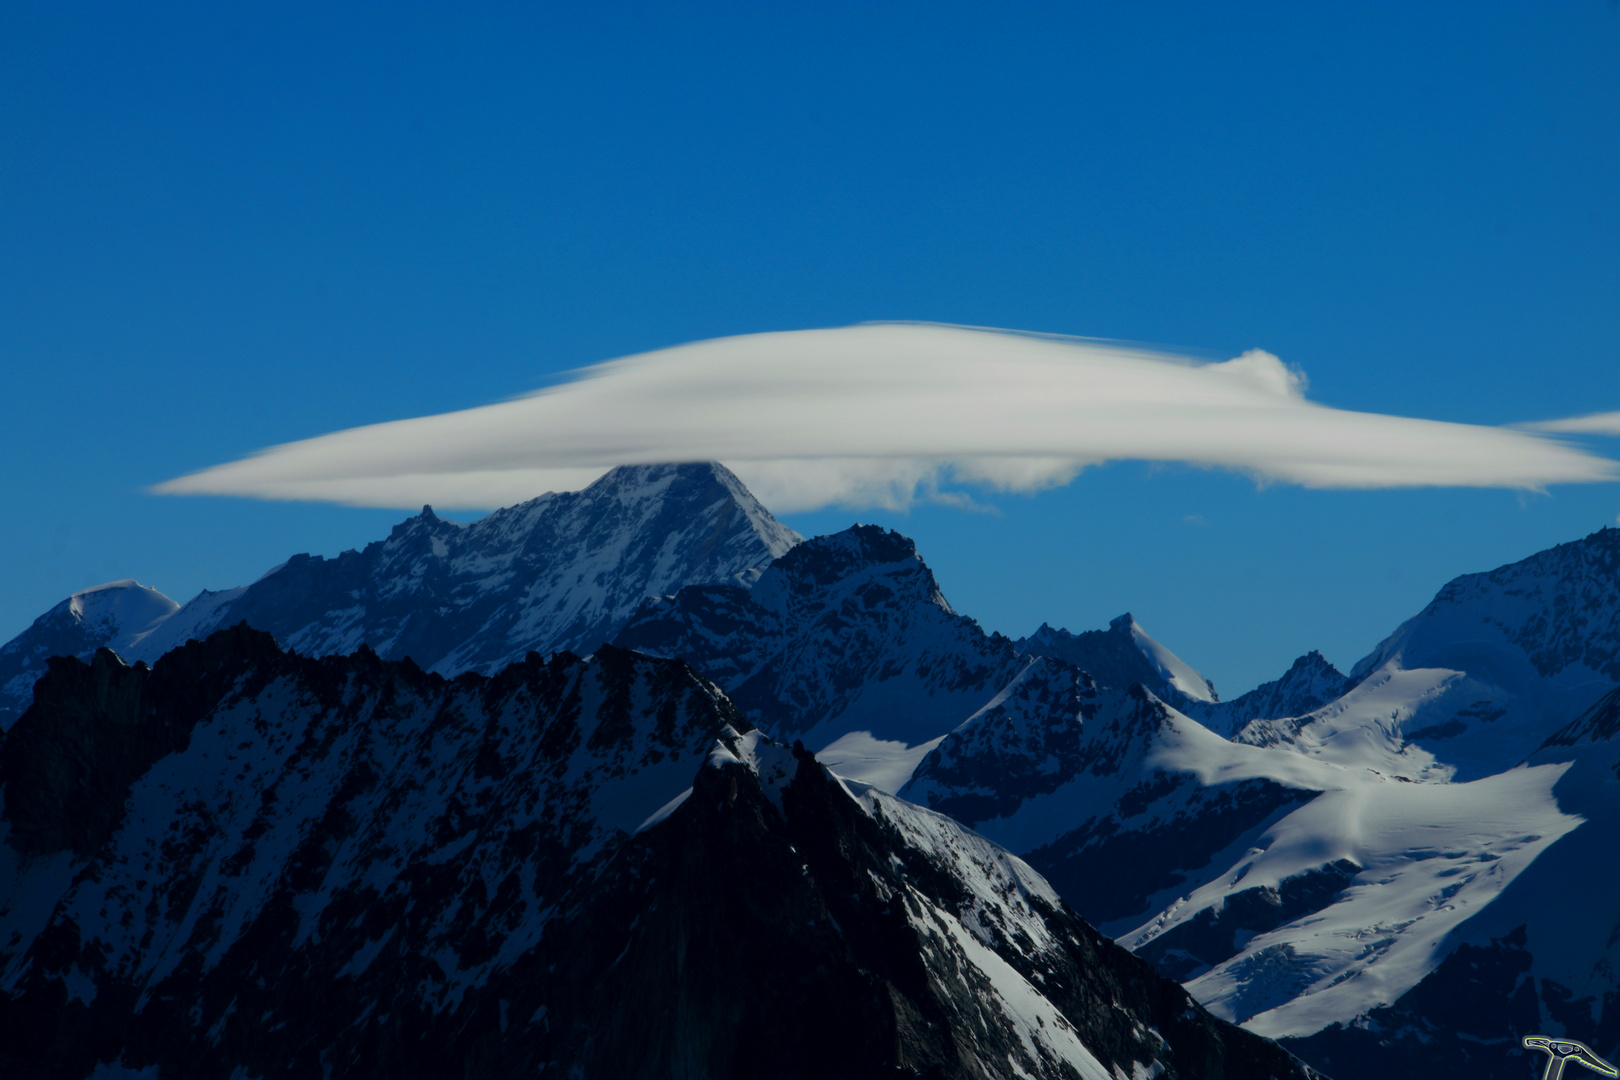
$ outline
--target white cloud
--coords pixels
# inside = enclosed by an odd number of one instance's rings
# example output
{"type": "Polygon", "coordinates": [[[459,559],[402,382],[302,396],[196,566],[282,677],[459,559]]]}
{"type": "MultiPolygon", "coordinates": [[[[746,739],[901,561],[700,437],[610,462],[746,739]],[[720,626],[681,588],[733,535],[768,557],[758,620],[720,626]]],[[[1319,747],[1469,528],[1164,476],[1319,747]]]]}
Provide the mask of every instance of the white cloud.
{"type": "Polygon", "coordinates": [[[1336,410],[1307,401],[1303,376],[1259,349],[1222,363],[1204,363],[1109,343],[930,325],[872,324],[846,328],[751,335],[705,341],[612,361],[586,369],[572,382],[481,408],[355,428],[281,446],[158,485],[157,492],[323,500],[370,506],[486,508],[518,502],[548,490],[577,490],[615,464],[718,459],[732,468],[766,504],[781,513],[832,505],[901,507],[918,498],[961,499],[941,486],[953,482],[1024,492],[1067,484],[1085,466],[1112,460],[1176,461],[1240,471],[1261,480],[1324,488],[1475,486],[1539,489],[1547,484],[1620,479],[1620,465],[1529,431],[1336,410]]]}
{"type": "Polygon", "coordinates": [[[1518,425],[1529,430],[1557,433],[1609,435],[1614,436],[1620,435],[1620,412],[1609,412],[1564,419],[1518,425]]]}

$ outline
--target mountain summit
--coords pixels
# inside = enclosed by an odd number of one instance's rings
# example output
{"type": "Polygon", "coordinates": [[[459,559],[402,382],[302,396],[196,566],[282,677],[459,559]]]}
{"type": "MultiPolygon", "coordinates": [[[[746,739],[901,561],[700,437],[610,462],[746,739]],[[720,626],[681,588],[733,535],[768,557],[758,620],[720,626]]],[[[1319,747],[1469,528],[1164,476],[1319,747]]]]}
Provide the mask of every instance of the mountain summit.
{"type": "Polygon", "coordinates": [[[1088,631],[1078,634],[1043,623],[1035,633],[1014,643],[1018,652],[1067,661],[1085,671],[1103,685],[1123,690],[1138,682],[1168,702],[1198,704],[1219,702],[1213,684],[1148,634],[1128,611],[1110,622],[1108,630],[1088,631]]]}

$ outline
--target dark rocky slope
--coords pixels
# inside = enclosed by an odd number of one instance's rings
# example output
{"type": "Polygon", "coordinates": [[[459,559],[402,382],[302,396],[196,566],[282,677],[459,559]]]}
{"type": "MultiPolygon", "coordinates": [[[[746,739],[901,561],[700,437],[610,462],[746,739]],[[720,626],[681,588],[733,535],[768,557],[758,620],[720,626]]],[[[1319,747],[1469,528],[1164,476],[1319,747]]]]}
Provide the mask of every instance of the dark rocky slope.
{"type": "Polygon", "coordinates": [[[1024,864],[937,814],[830,777],[808,754],[771,744],[684,664],[606,648],[589,661],[565,653],[451,681],[369,653],[314,659],[282,652],[268,635],[239,626],[132,669],[111,656],[53,662],[35,705],[0,745],[6,844],[0,851],[0,1073],[79,1080],[107,1061],[178,1077],[508,1077],[557,1074],[612,1077],[1039,1076],[1305,1077],[1309,1072],[1274,1045],[1209,1017],[1177,986],[1092,931],[1024,864]]]}

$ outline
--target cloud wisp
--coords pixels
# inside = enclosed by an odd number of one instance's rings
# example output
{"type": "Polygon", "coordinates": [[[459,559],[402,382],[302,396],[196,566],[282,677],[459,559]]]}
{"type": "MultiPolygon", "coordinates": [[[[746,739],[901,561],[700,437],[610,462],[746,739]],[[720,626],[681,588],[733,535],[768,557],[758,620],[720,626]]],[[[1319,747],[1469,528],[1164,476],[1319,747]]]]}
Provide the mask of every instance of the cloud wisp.
{"type": "Polygon", "coordinates": [[[962,500],[946,483],[1028,492],[1065,484],[1087,466],[1113,460],[1175,462],[1240,471],[1259,480],[1323,488],[1470,486],[1539,489],[1551,483],[1620,480],[1620,464],[1530,431],[1338,410],[1307,401],[1303,377],[1259,349],[1216,364],[1116,344],[926,324],[867,324],[845,328],[760,334],[702,341],[584,368],[574,380],[524,397],[473,409],[355,428],[284,445],[160,484],[156,492],[331,501],[365,506],[486,508],[518,502],[545,491],[578,489],[617,464],[722,460],[772,509],[787,513],[830,505],[899,507],[917,499],[962,500]]]}
{"type": "Polygon", "coordinates": [[[1527,423],[1519,426],[1527,430],[1546,432],[1558,434],[1589,434],[1615,436],[1620,436],[1620,411],[1616,411],[1555,420],[1527,423]]]}

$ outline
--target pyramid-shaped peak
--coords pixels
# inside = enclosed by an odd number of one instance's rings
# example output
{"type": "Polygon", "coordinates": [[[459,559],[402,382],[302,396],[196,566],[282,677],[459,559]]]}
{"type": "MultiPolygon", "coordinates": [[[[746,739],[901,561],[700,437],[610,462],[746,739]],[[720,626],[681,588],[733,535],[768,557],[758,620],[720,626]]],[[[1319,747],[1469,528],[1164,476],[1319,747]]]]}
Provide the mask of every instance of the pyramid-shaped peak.
{"type": "Polygon", "coordinates": [[[1292,666],[1291,671],[1327,671],[1342,675],[1331,662],[1318,650],[1311,651],[1297,658],[1292,666]]]}
{"type": "Polygon", "coordinates": [[[778,521],[730,470],[716,461],[617,465],[580,492],[542,496],[527,506],[558,499],[583,507],[617,505],[635,514],[672,512],[684,514],[728,500],[739,510],[772,558],[780,556],[804,538],[778,521]]]}
{"type": "Polygon", "coordinates": [[[1169,686],[1194,701],[1207,703],[1219,700],[1212,683],[1151,636],[1128,611],[1110,622],[1112,631],[1128,636],[1138,650],[1169,686]]]}

